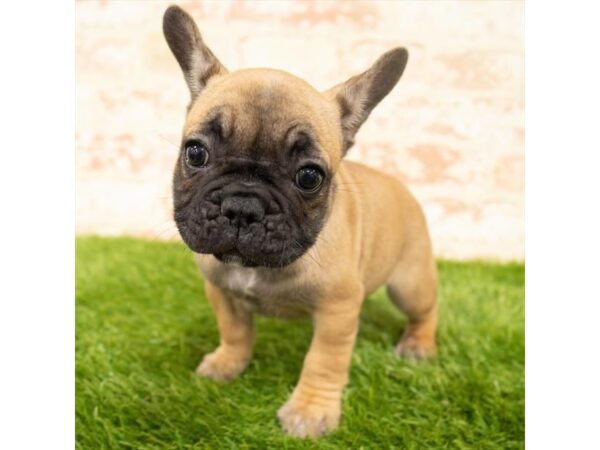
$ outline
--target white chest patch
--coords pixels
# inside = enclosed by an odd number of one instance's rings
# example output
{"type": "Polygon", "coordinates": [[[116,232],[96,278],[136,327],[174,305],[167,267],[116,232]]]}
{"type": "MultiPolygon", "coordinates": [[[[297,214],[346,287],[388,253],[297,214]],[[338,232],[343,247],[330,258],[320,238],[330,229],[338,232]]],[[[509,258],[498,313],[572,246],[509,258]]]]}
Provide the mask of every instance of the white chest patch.
{"type": "Polygon", "coordinates": [[[199,265],[205,277],[214,285],[233,294],[231,298],[245,308],[254,313],[274,317],[286,317],[290,318],[305,317],[313,309],[314,291],[309,283],[299,283],[296,272],[287,273],[283,270],[272,270],[259,267],[255,268],[244,267],[237,264],[228,264],[218,263],[207,258],[199,260],[199,265]]]}
{"type": "Polygon", "coordinates": [[[236,267],[231,269],[227,277],[228,288],[233,291],[239,292],[246,295],[256,295],[258,286],[259,278],[256,270],[251,268],[241,267],[236,267]]]}

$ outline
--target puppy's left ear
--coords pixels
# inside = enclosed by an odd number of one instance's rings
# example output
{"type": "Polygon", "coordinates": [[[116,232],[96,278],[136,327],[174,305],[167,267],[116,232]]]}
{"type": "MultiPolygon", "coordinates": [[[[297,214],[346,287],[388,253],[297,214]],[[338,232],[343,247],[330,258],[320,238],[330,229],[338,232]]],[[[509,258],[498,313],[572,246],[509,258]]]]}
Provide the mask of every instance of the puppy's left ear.
{"type": "Polygon", "coordinates": [[[354,137],[359,128],[366,120],[373,109],[392,89],[396,84],[404,71],[408,58],[408,51],[404,48],[395,48],[382,55],[368,70],[351,78],[345,82],[330,89],[325,94],[337,103],[340,112],[343,135],[343,153],[345,154],[354,142],[354,137]]]}
{"type": "Polygon", "coordinates": [[[163,31],[166,41],[181,67],[193,101],[204,88],[210,79],[216,75],[223,75],[228,73],[227,69],[223,66],[204,42],[194,21],[190,15],[178,6],[170,6],[166,11],[163,18],[163,31]]]}

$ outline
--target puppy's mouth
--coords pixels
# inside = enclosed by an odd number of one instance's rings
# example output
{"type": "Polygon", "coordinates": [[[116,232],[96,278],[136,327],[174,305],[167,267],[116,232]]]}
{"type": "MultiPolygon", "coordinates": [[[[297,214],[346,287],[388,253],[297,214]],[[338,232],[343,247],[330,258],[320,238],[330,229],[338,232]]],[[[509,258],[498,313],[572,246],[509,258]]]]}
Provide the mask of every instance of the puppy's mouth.
{"type": "Polygon", "coordinates": [[[212,254],[221,262],[241,265],[248,267],[259,267],[280,268],[290,264],[304,254],[313,243],[304,234],[280,199],[278,199],[279,193],[241,191],[230,187],[210,191],[205,195],[175,209],[175,222],[184,241],[191,250],[197,253],[212,254]]]}
{"type": "Polygon", "coordinates": [[[213,256],[223,263],[230,264],[235,264],[240,265],[246,267],[258,267],[259,264],[245,257],[237,251],[229,251],[231,252],[219,253],[214,253],[213,256]]]}
{"type": "Polygon", "coordinates": [[[195,221],[189,221],[185,224],[178,223],[179,232],[187,246],[196,253],[211,254],[221,262],[229,264],[237,264],[246,267],[257,267],[280,268],[290,264],[304,254],[311,244],[306,243],[303,245],[294,237],[295,233],[284,227],[288,231],[279,233],[268,231],[267,227],[262,224],[255,224],[251,227],[241,228],[225,220],[218,220],[214,221],[204,221],[201,226],[195,221]]]}

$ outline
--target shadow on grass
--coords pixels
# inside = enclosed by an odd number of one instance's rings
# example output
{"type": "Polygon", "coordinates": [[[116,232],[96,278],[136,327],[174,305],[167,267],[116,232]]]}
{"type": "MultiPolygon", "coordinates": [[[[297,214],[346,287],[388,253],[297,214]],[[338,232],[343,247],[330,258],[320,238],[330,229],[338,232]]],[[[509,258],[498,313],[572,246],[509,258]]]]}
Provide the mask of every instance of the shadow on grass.
{"type": "Polygon", "coordinates": [[[406,325],[406,318],[402,312],[396,307],[392,303],[383,289],[382,288],[365,300],[362,309],[360,319],[361,320],[358,341],[364,340],[379,344],[383,344],[387,346],[396,344],[402,333],[406,325]]]}
{"type": "MultiPolygon", "coordinates": [[[[313,330],[310,319],[280,319],[255,316],[257,338],[252,360],[243,377],[253,379],[253,373],[260,373],[264,384],[264,377],[280,380],[283,377],[290,380],[296,380],[302,368],[303,361],[309,347],[313,330]]],[[[367,342],[378,347],[393,348],[403,331],[406,321],[403,315],[389,300],[382,289],[366,300],[360,318],[360,326],[357,342],[367,342]]],[[[205,354],[212,352],[219,344],[219,334],[212,311],[203,311],[183,328],[179,363],[184,365],[192,373],[200,362],[205,354]]]]}

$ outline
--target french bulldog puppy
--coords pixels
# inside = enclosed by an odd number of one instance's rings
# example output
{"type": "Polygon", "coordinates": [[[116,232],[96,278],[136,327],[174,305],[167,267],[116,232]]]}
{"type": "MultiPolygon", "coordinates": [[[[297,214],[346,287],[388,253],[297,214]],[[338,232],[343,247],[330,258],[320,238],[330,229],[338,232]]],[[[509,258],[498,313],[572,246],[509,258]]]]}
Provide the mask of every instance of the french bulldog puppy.
{"type": "Polygon", "coordinates": [[[336,428],[340,422],[343,391],[345,387],[363,299],[384,284],[392,301],[408,316],[408,324],[395,350],[401,356],[424,358],[435,354],[437,272],[426,223],[418,202],[397,179],[363,165],[343,160],[358,130],[374,108],[394,87],[406,67],[408,54],[405,48],[395,48],[382,55],[369,69],[322,93],[301,79],[280,70],[250,69],[229,72],[206,46],[192,18],[178,6],[170,6],[164,14],[163,29],[165,38],[182,70],[191,94],[173,181],[174,218],[184,243],[192,250],[205,282],[205,292],[215,312],[220,334],[220,346],[205,356],[197,369],[197,375],[228,381],[242,373],[251,359],[255,334],[252,315],[257,314],[287,318],[311,316],[315,331],[297,385],[277,416],[284,430],[291,435],[314,438],[336,428]]]}

